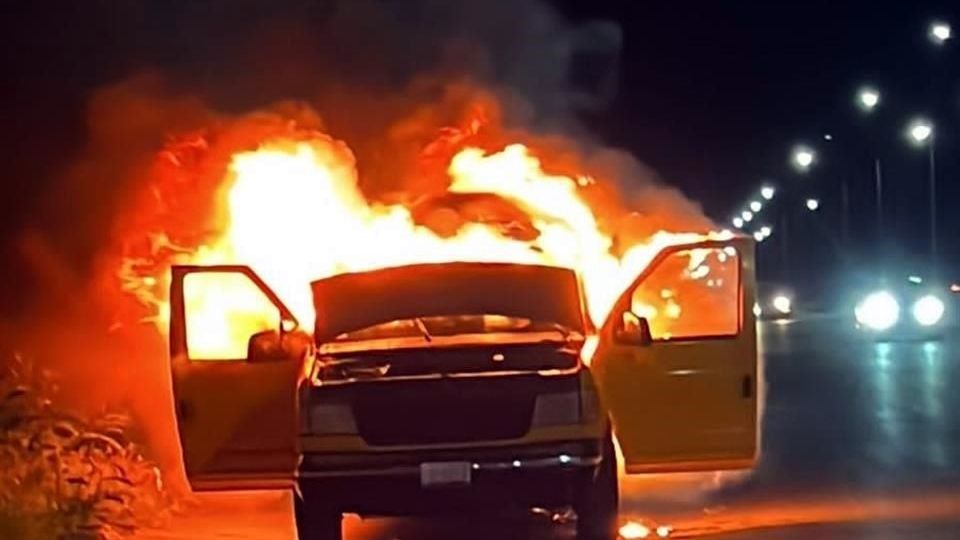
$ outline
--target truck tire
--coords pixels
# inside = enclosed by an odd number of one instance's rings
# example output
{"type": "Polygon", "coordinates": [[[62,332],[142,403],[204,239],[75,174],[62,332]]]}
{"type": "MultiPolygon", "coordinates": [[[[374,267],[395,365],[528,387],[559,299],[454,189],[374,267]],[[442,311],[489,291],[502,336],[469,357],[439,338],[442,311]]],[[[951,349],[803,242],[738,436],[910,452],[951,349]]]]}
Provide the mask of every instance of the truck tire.
{"type": "Polygon", "coordinates": [[[321,505],[311,505],[311,501],[305,496],[294,493],[294,511],[298,540],[342,540],[342,514],[338,512],[325,508],[321,505]]]}
{"type": "Polygon", "coordinates": [[[619,502],[618,475],[615,449],[610,434],[604,441],[602,459],[596,475],[587,479],[577,495],[574,509],[577,515],[577,532],[576,539],[581,540],[611,540],[617,538],[618,512],[619,502]]]}

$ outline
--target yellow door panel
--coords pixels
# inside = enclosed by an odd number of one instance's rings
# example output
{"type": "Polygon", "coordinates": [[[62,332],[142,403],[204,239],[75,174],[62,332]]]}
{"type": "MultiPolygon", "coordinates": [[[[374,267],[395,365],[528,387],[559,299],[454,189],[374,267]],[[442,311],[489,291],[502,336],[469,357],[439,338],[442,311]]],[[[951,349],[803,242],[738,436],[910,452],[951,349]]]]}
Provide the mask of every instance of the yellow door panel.
{"type": "Polygon", "coordinates": [[[297,461],[297,387],[309,341],[299,334],[280,331],[292,327],[293,317],[274,294],[246,267],[220,266],[216,267],[174,267],[171,288],[170,348],[177,420],[186,471],[192,486],[197,490],[287,487],[292,485],[297,461]]]}
{"type": "Polygon", "coordinates": [[[753,307],[754,293],[753,243],[745,238],[726,241],[709,241],[666,249],[624,293],[600,331],[599,345],[591,365],[605,406],[609,411],[629,472],[667,472],[751,467],[756,455],[757,427],[757,352],[753,307]]]}

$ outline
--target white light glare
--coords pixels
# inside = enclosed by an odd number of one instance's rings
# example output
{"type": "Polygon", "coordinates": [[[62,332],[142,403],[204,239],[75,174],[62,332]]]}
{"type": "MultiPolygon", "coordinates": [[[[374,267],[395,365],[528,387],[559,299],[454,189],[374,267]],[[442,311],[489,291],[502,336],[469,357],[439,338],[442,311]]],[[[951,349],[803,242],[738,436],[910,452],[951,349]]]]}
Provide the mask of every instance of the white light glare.
{"type": "Polygon", "coordinates": [[[869,87],[864,87],[859,90],[858,95],[858,103],[862,109],[869,111],[873,110],[880,102],[880,93],[876,89],[869,87]]]}
{"type": "Polygon", "coordinates": [[[753,220],[754,214],[750,211],[744,211],[740,214],[744,222],[749,222],[753,220]]]}
{"type": "Polygon", "coordinates": [[[879,291],[869,294],[855,309],[855,317],[858,323],[875,331],[884,331],[895,325],[899,319],[900,306],[895,297],[889,291],[879,291]]]}
{"type": "Polygon", "coordinates": [[[792,157],[794,165],[801,170],[808,170],[815,160],[815,153],[811,149],[804,147],[798,147],[794,149],[792,157]]]}
{"type": "Polygon", "coordinates": [[[816,211],[818,210],[820,205],[819,200],[813,198],[809,198],[806,202],[806,206],[808,210],[812,211],[816,211]]]}
{"type": "Polygon", "coordinates": [[[763,206],[761,202],[757,201],[751,201],[749,205],[752,212],[760,212],[763,206]]]}
{"type": "Polygon", "coordinates": [[[743,227],[744,225],[744,221],[741,217],[737,216],[732,219],[732,222],[735,227],[739,229],[743,227]]]}
{"type": "Polygon", "coordinates": [[[759,231],[757,231],[752,234],[755,240],[755,241],[760,242],[764,241],[766,237],[759,231]]]}
{"type": "Polygon", "coordinates": [[[764,238],[769,237],[772,233],[772,228],[769,226],[762,226],[759,230],[759,231],[764,238]]]}
{"type": "Polygon", "coordinates": [[[772,200],[775,194],[775,187],[767,186],[762,187],[760,192],[763,199],[768,200],[772,200]]]}
{"type": "Polygon", "coordinates": [[[786,315],[791,313],[792,309],[792,302],[791,298],[783,294],[779,294],[774,297],[771,303],[774,308],[775,309],[782,314],[786,315]]]}
{"type": "Polygon", "coordinates": [[[919,144],[928,140],[933,134],[933,126],[928,120],[918,119],[912,122],[909,127],[908,130],[909,135],[913,141],[919,144]]]}
{"type": "Polygon", "coordinates": [[[921,326],[931,326],[938,323],[943,317],[945,310],[945,306],[942,300],[933,295],[926,295],[917,300],[913,305],[911,310],[914,318],[921,326]]]}
{"type": "Polygon", "coordinates": [[[942,44],[952,38],[952,30],[950,25],[944,22],[935,22],[930,25],[929,36],[935,43],[942,44]]]}

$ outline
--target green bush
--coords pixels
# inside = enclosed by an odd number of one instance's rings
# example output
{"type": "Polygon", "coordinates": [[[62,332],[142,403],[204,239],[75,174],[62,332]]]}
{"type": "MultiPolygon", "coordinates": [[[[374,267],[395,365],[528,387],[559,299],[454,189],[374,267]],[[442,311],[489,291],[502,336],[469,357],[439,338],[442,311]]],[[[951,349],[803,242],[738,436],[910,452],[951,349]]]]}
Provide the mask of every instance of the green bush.
{"type": "Polygon", "coordinates": [[[93,420],[86,420],[59,412],[51,399],[55,392],[48,376],[14,355],[0,373],[0,538],[24,540],[77,539],[108,539],[132,534],[140,527],[155,524],[165,516],[169,503],[165,495],[159,469],[143,457],[142,449],[129,438],[130,419],[122,414],[105,414],[93,420]]]}

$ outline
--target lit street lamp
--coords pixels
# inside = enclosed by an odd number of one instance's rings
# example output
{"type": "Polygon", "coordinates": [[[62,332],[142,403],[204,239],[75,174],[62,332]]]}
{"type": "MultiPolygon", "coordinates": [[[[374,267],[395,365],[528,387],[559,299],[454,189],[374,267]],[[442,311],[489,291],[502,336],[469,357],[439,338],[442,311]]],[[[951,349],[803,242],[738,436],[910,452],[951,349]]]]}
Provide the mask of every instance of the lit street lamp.
{"type": "Polygon", "coordinates": [[[929,163],[929,175],[928,180],[929,188],[930,246],[931,263],[936,266],[938,257],[937,232],[937,202],[935,139],[935,132],[933,124],[929,121],[924,119],[916,119],[908,126],[908,134],[914,144],[918,146],[926,145],[928,149],[929,163]]]}
{"type": "Polygon", "coordinates": [[[753,220],[754,214],[750,211],[743,211],[741,214],[741,218],[742,218],[744,222],[749,222],[753,220]]]}
{"type": "Polygon", "coordinates": [[[952,30],[950,25],[944,22],[935,22],[930,25],[929,34],[930,39],[939,45],[943,45],[948,40],[952,38],[952,30]]]}
{"type": "Polygon", "coordinates": [[[751,211],[755,212],[760,212],[763,206],[761,202],[757,201],[751,201],[749,205],[751,211]]]}
{"type": "Polygon", "coordinates": [[[933,135],[933,127],[931,123],[925,120],[919,119],[911,123],[908,133],[915,143],[922,144],[933,135]]]}
{"type": "Polygon", "coordinates": [[[737,216],[732,219],[733,226],[737,228],[737,229],[741,229],[744,225],[744,221],[741,217],[737,216]]]}
{"type": "Polygon", "coordinates": [[[792,160],[795,167],[802,171],[807,171],[814,162],[816,157],[815,152],[811,149],[804,147],[798,147],[793,150],[792,156],[792,160]]]}
{"type": "Polygon", "coordinates": [[[762,226],[759,230],[759,231],[764,238],[769,237],[772,233],[772,228],[769,226],[762,226]]]}
{"type": "Polygon", "coordinates": [[[879,91],[871,87],[863,87],[858,92],[857,101],[861,109],[867,112],[871,111],[880,103],[880,95],[879,91]]]}
{"type": "Polygon", "coordinates": [[[766,238],[762,233],[761,231],[757,231],[753,233],[753,236],[756,242],[763,242],[766,238]]]}
{"type": "Polygon", "coordinates": [[[762,187],[760,192],[763,199],[768,200],[772,200],[775,194],[775,187],[767,186],[762,187]]]}
{"type": "Polygon", "coordinates": [[[812,198],[808,198],[806,201],[806,206],[808,210],[812,211],[816,211],[820,208],[820,203],[818,199],[812,198]]]}

